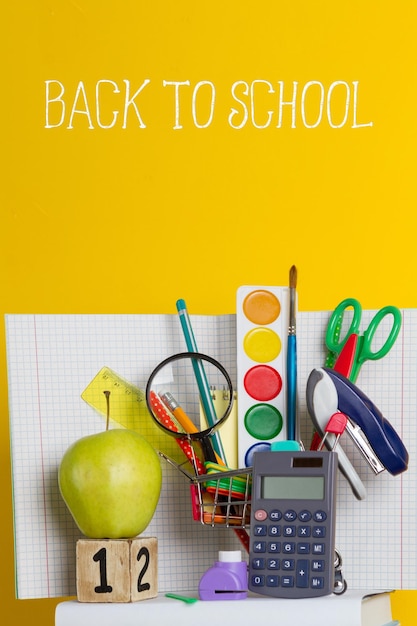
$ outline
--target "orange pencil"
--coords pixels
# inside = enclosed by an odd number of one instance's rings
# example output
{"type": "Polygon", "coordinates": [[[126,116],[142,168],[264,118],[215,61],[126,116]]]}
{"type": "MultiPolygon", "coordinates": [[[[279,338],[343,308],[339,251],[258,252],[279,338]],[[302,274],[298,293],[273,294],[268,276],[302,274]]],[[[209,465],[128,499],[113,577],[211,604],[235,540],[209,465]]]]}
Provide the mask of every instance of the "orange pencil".
{"type": "MultiPolygon", "coordinates": [[[[185,432],[192,434],[198,432],[198,429],[175,399],[173,395],[169,392],[165,392],[159,395],[162,402],[174,416],[185,432]]],[[[221,458],[213,449],[211,443],[208,439],[204,440],[202,438],[200,442],[203,448],[206,457],[212,457],[205,460],[214,460],[213,453],[217,463],[223,466],[225,465],[224,461],[221,458]]]]}

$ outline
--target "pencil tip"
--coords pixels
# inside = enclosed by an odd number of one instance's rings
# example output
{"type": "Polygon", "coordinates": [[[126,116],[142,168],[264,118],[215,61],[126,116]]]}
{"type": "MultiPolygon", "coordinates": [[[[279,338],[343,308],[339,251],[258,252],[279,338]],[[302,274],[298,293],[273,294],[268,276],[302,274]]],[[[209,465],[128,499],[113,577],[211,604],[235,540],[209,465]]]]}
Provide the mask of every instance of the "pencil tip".
{"type": "Polygon", "coordinates": [[[297,285],[297,270],[295,265],[294,265],[290,268],[289,277],[289,284],[290,288],[295,289],[297,285]]]}

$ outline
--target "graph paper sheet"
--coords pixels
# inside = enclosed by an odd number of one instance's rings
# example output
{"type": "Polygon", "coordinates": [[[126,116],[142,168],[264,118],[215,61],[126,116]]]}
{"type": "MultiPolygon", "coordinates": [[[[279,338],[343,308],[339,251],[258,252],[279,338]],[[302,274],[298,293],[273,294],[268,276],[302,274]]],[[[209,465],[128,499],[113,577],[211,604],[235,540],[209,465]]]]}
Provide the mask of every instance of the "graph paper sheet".
{"type": "MultiPolygon", "coordinates": [[[[57,478],[59,462],[68,446],[80,437],[103,429],[103,418],[81,399],[81,394],[104,365],[143,390],[153,368],[168,355],[186,350],[177,315],[6,315],[6,324],[13,486],[17,594],[19,598],[61,597],[75,594],[75,543],[81,536],[59,493],[57,478]]],[[[343,558],[343,573],[351,589],[415,588],[417,555],[416,536],[416,431],[415,408],[417,404],[417,310],[404,310],[401,333],[389,354],[382,361],[365,363],[356,382],[390,421],[402,438],[410,454],[409,470],[396,478],[385,472],[376,477],[347,439],[342,438],[344,447],[367,489],[366,500],[356,501],[343,475],[338,479],[337,546],[343,558]]],[[[192,520],[188,481],[178,470],[163,461],[163,487],[156,514],[144,534],[158,537],[159,592],[197,589],[199,578],[216,559],[219,550],[241,549],[241,545],[232,530],[205,526],[192,520]]],[[[305,385],[312,368],[323,366],[325,355],[323,337],[329,314],[325,312],[299,313],[297,327],[299,413],[303,440],[308,448],[312,427],[305,405],[305,385]]],[[[236,386],[236,319],[234,315],[220,316],[190,316],[199,350],[221,361],[236,386]]],[[[151,443],[175,455],[172,441],[162,433],[164,439],[151,443]]],[[[373,314],[366,310],[363,315],[364,327],[373,314]]]]}

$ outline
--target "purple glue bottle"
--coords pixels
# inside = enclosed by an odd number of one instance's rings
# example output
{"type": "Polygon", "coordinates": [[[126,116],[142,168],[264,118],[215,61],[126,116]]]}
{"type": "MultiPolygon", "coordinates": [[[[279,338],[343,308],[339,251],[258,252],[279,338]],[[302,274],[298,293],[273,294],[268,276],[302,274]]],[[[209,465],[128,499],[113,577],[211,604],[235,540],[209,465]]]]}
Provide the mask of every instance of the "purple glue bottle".
{"type": "Polygon", "coordinates": [[[248,582],[247,563],[241,559],[241,551],[219,551],[218,556],[218,561],[204,573],[200,580],[199,587],[199,596],[201,600],[237,600],[246,598],[248,590],[248,582]]]}

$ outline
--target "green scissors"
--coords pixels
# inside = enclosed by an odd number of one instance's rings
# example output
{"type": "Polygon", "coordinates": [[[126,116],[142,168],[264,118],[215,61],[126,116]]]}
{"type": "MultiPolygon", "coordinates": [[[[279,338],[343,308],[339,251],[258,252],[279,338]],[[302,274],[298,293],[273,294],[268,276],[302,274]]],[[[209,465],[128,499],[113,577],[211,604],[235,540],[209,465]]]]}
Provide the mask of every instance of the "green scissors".
{"type": "Polygon", "coordinates": [[[372,319],[364,333],[359,335],[359,330],[362,314],[362,307],[356,299],[349,298],[342,301],[333,312],[328,323],[325,339],[326,345],[329,351],[325,366],[332,367],[355,383],[360,369],[364,362],[368,360],[377,360],[383,358],[390,351],[396,340],[401,329],[402,317],[399,308],[392,306],[387,306],[378,311],[372,319]],[[391,329],[383,345],[377,350],[372,350],[372,340],[381,322],[388,315],[392,315],[393,321],[391,329]],[[349,328],[344,337],[340,339],[340,334],[345,313],[348,308],[353,308],[353,316],[349,328]]]}

